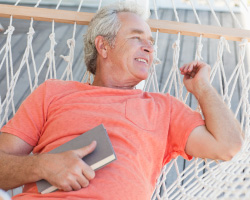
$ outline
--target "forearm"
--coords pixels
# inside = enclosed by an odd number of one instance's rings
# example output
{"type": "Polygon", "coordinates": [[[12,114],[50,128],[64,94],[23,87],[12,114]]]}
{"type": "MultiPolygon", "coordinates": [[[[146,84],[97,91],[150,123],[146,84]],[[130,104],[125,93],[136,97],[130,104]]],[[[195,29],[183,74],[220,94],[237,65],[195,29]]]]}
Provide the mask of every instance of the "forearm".
{"type": "Polygon", "coordinates": [[[7,154],[2,151],[0,151],[0,188],[4,189],[5,190],[11,189],[22,185],[27,183],[34,182],[38,180],[40,180],[39,174],[39,170],[37,165],[38,161],[38,157],[30,155],[26,156],[18,156],[7,154]]]}
{"type": "Polygon", "coordinates": [[[51,183],[53,185],[65,191],[78,190],[84,187],[88,187],[89,181],[93,179],[95,175],[93,169],[84,162],[83,162],[82,158],[90,153],[94,150],[96,146],[96,142],[93,142],[89,145],[79,149],[56,154],[48,154],[44,153],[35,155],[20,156],[6,153],[4,153],[8,151],[0,150],[0,188],[6,190],[14,188],[22,185],[28,183],[35,182],[39,180],[44,179],[51,183]]]}
{"type": "Polygon", "coordinates": [[[193,61],[189,63],[184,65],[180,69],[181,73],[184,77],[183,81],[188,91],[195,95],[200,105],[205,118],[205,127],[198,127],[192,131],[189,137],[186,147],[187,152],[194,156],[206,158],[226,160],[230,160],[240,149],[242,145],[242,133],[239,122],[235,118],[233,114],[229,108],[225,105],[221,98],[217,93],[215,89],[211,86],[210,81],[210,74],[211,68],[208,64],[198,61],[193,61]]]}
{"type": "Polygon", "coordinates": [[[242,133],[239,122],[235,118],[232,112],[222,100],[222,99],[218,94],[216,90],[210,85],[204,87],[197,92],[195,96],[198,100],[205,118],[206,128],[223,147],[228,150],[233,154],[238,151],[241,146],[242,140],[242,133]]]}

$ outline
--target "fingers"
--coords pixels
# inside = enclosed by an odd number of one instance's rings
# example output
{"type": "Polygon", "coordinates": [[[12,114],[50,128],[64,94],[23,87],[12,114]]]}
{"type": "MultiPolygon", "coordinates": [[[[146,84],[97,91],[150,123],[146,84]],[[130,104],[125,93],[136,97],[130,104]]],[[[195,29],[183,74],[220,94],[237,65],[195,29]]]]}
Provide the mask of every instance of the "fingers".
{"type": "Polygon", "coordinates": [[[180,69],[181,74],[184,75],[183,82],[187,90],[188,91],[195,95],[196,97],[199,96],[200,91],[204,90],[203,89],[211,86],[210,81],[210,75],[211,67],[207,64],[203,62],[199,61],[193,61],[191,62],[183,65],[180,69]]]}
{"type": "Polygon", "coordinates": [[[79,189],[84,188],[88,186],[90,182],[90,180],[89,180],[85,177],[81,177],[83,178],[78,178],[77,181],[79,183],[80,187],[79,189]]]}
{"type": "Polygon", "coordinates": [[[75,150],[74,151],[78,156],[82,158],[87,155],[94,151],[94,148],[95,150],[97,144],[96,141],[93,141],[91,144],[82,148],[75,150]]]}
{"type": "Polygon", "coordinates": [[[91,169],[92,168],[85,163],[86,162],[81,161],[81,164],[79,164],[72,169],[72,171],[65,176],[63,180],[60,184],[59,188],[64,191],[81,190],[79,189],[83,188],[87,187],[90,183],[91,180],[94,179],[95,175],[95,172],[91,169]]]}
{"type": "Polygon", "coordinates": [[[76,150],[68,151],[62,153],[56,154],[48,154],[44,155],[47,159],[45,163],[49,163],[46,168],[46,172],[43,179],[48,180],[51,184],[64,191],[78,190],[85,187],[89,185],[91,180],[95,178],[95,173],[93,169],[82,160],[83,157],[93,152],[97,144],[94,140],[90,145],[76,150]]]}
{"type": "MultiPolygon", "coordinates": [[[[74,177],[76,177],[76,180],[74,180],[71,182],[71,186],[73,190],[78,190],[80,189],[88,186],[90,180],[94,179],[95,175],[95,173],[93,169],[88,165],[84,162],[81,162],[80,171],[76,170],[77,172],[74,177]]],[[[81,158],[89,154],[95,150],[97,144],[96,141],[94,141],[89,145],[84,147],[73,151],[75,154],[81,158]]]]}
{"type": "Polygon", "coordinates": [[[76,191],[86,187],[89,185],[89,181],[86,177],[82,176],[78,176],[77,178],[73,176],[69,176],[68,179],[61,183],[59,187],[57,187],[61,189],[59,190],[62,190],[66,192],[72,191],[72,190],[76,191]]]}
{"type": "Polygon", "coordinates": [[[197,66],[201,63],[198,61],[194,61],[190,63],[188,63],[183,65],[180,69],[183,74],[191,72],[196,68],[197,68],[197,66]]]}
{"type": "Polygon", "coordinates": [[[88,165],[84,162],[83,161],[82,174],[89,180],[90,180],[94,179],[95,175],[95,171],[88,165]]]}
{"type": "Polygon", "coordinates": [[[69,185],[71,187],[68,187],[69,191],[73,190],[75,191],[79,190],[88,186],[90,182],[90,180],[89,180],[84,176],[77,176],[79,177],[74,178],[76,177],[72,177],[72,179],[69,185]]]}
{"type": "Polygon", "coordinates": [[[207,64],[203,62],[199,61],[192,61],[192,62],[185,64],[180,68],[181,74],[186,76],[186,78],[192,78],[197,74],[200,69],[206,66],[209,68],[209,72],[210,70],[210,66],[207,64]]]}

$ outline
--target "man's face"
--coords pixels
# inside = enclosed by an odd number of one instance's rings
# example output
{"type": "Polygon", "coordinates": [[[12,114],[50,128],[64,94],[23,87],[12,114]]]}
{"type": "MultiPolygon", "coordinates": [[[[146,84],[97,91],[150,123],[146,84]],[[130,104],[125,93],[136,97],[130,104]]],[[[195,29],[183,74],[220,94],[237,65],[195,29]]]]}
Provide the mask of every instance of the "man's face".
{"type": "Polygon", "coordinates": [[[108,54],[109,60],[112,64],[113,67],[112,72],[123,79],[133,82],[134,81],[138,81],[138,82],[147,78],[149,69],[152,64],[153,60],[153,50],[154,52],[153,44],[154,42],[152,36],[151,31],[148,25],[145,21],[135,14],[131,13],[124,13],[126,12],[118,14],[121,23],[121,27],[119,30],[115,40],[115,44],[114,48],[111,48],[108,54]]]}

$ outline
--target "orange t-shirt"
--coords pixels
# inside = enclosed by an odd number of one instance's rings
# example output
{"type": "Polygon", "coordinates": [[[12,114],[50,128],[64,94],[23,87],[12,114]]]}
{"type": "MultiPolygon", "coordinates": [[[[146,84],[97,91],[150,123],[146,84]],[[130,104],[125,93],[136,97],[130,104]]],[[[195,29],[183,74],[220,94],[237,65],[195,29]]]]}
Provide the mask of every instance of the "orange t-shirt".
{"type": "Polygon", "coordinates": [[[0,131],[14,134],[34,147],[33,153],[38,153],[47,152],[102,123],[105,127],[107,131],[116,154],[117,160],[101,169],[97,171],[95,178],[91,181],[89,186],[78,191],[66,192],[58,191],[48,194],[41,195],[37,193],[37,189],[34,183],[27,185],[24,189],[24,193],[17,195],[13,199],[23,199],[27,200],[40,199],[48,199],[52,200],[60,198],[73,200],[80,199],[117,199],[121,200],[125,199],[142,200],[150,199],[154,189],[156,181],[163,166],[172,159],[180,155],[187,159],[192,159],[184,150],[187,139],[192,130],[196,127],[205,124],[200,114],[193,111],[187,106],[168,94],[152,93],[144,92],[140,90],[124,90],[93,86],[73,81],[69,81],[49,80],[38,87],[22,104],[14,117],[0,131]]]}

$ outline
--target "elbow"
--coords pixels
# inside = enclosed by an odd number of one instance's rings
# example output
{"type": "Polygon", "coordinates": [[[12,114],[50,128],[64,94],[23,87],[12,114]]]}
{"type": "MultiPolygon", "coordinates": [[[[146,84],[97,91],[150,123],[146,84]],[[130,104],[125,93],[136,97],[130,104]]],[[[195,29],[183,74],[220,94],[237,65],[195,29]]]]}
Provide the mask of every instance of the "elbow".
{"type": "Polygon", "coordinates": [[[228,161],[232,159],[241,149],[243,144],[243,140],[241,138],[239,141],[235,142],[233,143],[235,144],[227,145],[223,151],[224,151],[223,155],[221,159],[225,161],[228,161]]]}

